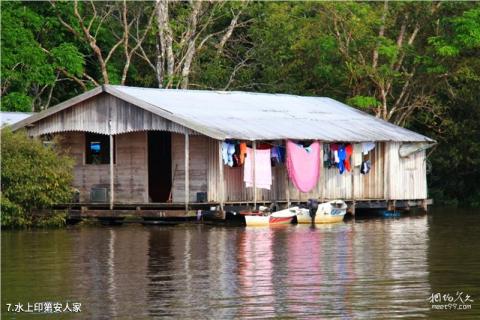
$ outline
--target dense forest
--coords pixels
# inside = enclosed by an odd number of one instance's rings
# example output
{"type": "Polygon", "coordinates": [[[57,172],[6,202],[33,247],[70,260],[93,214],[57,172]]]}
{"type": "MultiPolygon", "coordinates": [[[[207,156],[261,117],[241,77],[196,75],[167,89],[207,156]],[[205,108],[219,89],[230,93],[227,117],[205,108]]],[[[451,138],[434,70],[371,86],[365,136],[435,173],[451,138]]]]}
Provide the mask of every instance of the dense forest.
{"type": "Polygon", "coordinates": [[[437,140],[438,144],[429,151],[429,172],[430,195],[437,203],[480,206],[480,109],[480,4],[473,2],[293,2],[211,1],[170,2],[162,0],[146,2],[79,2],[75,1],[1,2],[1,110],[40,111],[103,83],[152,87],[256,91],[332,97],[391,122],[420,132],[437,140]]]}

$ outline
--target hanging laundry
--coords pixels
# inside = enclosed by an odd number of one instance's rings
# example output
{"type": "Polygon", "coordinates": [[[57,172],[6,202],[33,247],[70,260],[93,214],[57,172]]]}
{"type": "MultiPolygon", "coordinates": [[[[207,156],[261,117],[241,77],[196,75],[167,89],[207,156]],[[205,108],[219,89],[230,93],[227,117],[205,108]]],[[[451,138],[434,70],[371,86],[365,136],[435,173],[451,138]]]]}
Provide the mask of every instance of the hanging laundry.
{"type": "Polygon", "coordinates": [[[274,164],[278,164],[282,162],[280,150],[280,147],[278,146],[274,146],[271,150],[271,157],[274,164]]]}
{"type": "Polygon", "coordinates": [[[330,148],[330,144],[326,143],[324,143],[323,146],[323,164],[324,168],[330,168],[331,166],[330,148]]]}
{"type": "Polygon", "coordinates": [[[240,162],[239,164],[240,158],[239,160],[240,152],[240,148],[238,143],[235,143],[235,151],[233,155],[233,167],[236,167],[240,166],[240,162]]]}
{"type": "Polygon", "coordinates": [[[333,153],[333,162],[334,164],[338,164],[339,162],[339,158],[338,153],[339,145],[337,144],[332,144],[331,143],[330,148],[333,153]]]}
{"type": "Polygon", "coordinates": [[[375,148],[375,143],[373,142],[363,142],[362,145],[362,151],[364,155],[366,155],[372,150],[375,148]]]}
{"type": "Polygon", "coordinates": [[[353,147],[351,144],[347,144],[345,147],[345,151],[346,155],[344,162],[346,170],[350,172],[351,170],[351,164],[350,159],[353,152],[353,147]]]}
{"type": "Polygon", "coordinates": [[[346,155],[345,146],[341,145],[338,149],[338,160],[339,158],[338,167],[339,173],[342,174],[345,170],[345,163],[346,155]]]}
{"type": "Polygon", "coordinates": [[[245,159],[247,151],[247,146],[245,142],[243,142],[239,144],[239,164],[242,165],[244,164],[245,159]]]}
{"type": "Polygon", "coordinates": [[[228,153],[229,143],[224,141],[223,143],[222,141],[222,157],[224,165],[227,165],[228,163],[228,153]]]}
{"type": "Polygon", "coordinates": [[[265,189],[270,190],[272,183],[271,157],[271,153],[270,149],[259,150],[255,150],[255,155],[253,156],[253,149],[247,147],[246,152],[246,156],[244,164],[244,182],[246,183],[246,187],[254,187],[253,178],[255,175],[255,184],[257,188],[261,188],[265,189]],[[253,158],[255,162],[255,166],[253,166],[253,158]]]}
{"type": "Polygon", "coordinates": [[[303,192],[310,192],[316,185],[318,180],[320,163],[320,146],[319,142],[312,143],[309,147],[310,152],[300,145],[300,146],[289,140],[286,144],[287,148],[286,164],[289,177],[297,189],[303,192]]]}
{"type": "Polygon", "coordinates": [[[228,157],[228,162],[227,164],[231,167],[233,167],[234,163],[233,156],[235,153],[235,144],[229,142],[227,151],[228,157]]]}
{"type": "Polygon", "coordinates": [[[370,160],[365,160],[367,161],[363,161],[361,165],[361,169],[360,170],[361,174],[366,174],[370,171],[371,167],[371,163],[370,160]]]}
{"type": "Polygon", "coordinates": [[[286,150],[285,146],[278,146],[278,154],[279,152],[281,162],[284,163],[286,159],[285,160],[286,154],[286,150]]]}
{"type": "Polygon", "coordinates": [[[355,167],[361,166],[363,156],[362,155],[362,145],[360,144],[354,144],[353,149],[353,162],[355,167]]]}

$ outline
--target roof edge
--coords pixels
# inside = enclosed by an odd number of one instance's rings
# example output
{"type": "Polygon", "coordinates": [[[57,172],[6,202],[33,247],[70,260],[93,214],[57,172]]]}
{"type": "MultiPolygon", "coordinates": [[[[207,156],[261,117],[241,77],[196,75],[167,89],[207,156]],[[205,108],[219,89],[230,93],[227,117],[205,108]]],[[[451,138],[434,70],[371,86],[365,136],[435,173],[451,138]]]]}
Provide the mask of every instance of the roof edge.
{"type": "Polygon", "coordinates": [[[115,97],[139,107],[154,114],[181,125],[194,131],[198,132],[202,134],[218,140],[223,140],[228,137],[223,132],[206,128],[196,123],[175,115],[171,112],[160,107],[154,106],[149,103],[125,93],[118,90],[114,86],[108,85],[104,85],[104,92],[108,93],[115,97]]]}
{"type": "Polygon", "coordinates": [[[192,130],[218,140],[224,140],[226,137],[224,133],[216,130],[207,129],[193,122],[174,115],[174,114],[166,110],[152,105],[146,102],[119,91],[114,86],[104,84],[93,89],[71,98],[43,111],[18,122],[11,126],[13,132],[43,119],[49,116],[64,110],[104,92],[109,94],[117,98],[132,104],[154,114],[181,125],[192,130]]]}

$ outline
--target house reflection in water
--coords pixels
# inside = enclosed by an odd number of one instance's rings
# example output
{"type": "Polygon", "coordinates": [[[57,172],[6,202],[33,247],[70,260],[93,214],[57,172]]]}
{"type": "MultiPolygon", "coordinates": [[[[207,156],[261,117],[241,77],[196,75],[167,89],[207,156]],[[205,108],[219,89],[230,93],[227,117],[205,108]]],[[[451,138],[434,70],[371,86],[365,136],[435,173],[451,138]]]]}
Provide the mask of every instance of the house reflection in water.
{"type": "Polygon", "coordinates": [[[335,225],[319,225],[314,228],[307,226],[299,226],[289,235],[288,254],[288,265],[289,275],[286,279],[289,294],[288,299],[297,303],[290,303],[290,313],[297,315],[305,314],[320,315],[334,315],[351,316],[351,310],[349,294],[349,289],[355,278],[351,256],[353,232],[351,226],[337,224],[335,225]]]}
{"type": "Polygon", "coordinates": [[[383,221],[363,221],[312,228],[308,226],[288,226],[280,228],[229,228],[205,226],[147,227],[83,228],[73,233],[74,255],[69,261],[76,261],[76,265],[69,263],[73,279],[78,285],[68,290],[72,292],[70,298],[81,297],[88,308],[83,315],[107,314],[111,317],[134,314],[139,317],[164,316],[175,318],[228,318],[273,317],[277,316],[296,317],[307,315],[317,318],[329,316],[349,318],[370,318],[394,313],[416,317],[425,313],[428,306],[425,302],[430,293],[427,253],[428,247],[427,217],[423,216],[383,221]]]}
{"type": "Polygon", "coordinates": [[[148,234],[141,232],[136,228],[85,228],[80,228],[74,231],[70,231],[74,238],[75,246],[73,251],[74,263],[71,267],[72,271],[68,276],[71,283],[75,283],[75,291],[67,296],[67,300],[82,302],[84,309],[81,315],[87,318],[96,318],[100,315],[106,315],[114,317],[132,313],[140,315],[144,313],[144,302],[146,298],[148,280],[146,279],[147,265],[148,234]]]}
{"type": "Polygon", "coordinates": [[[267,228],[247,228],[240,236],[237,253],[238,267],[239,303],[239,316],[246,317],[253,317],[259,314],[274,314],[275,302],[275,292],[273,286],[273,277],[274,269],[273,260],[274,246],[273,238],[275,234],[274,229],[267,228]]]}

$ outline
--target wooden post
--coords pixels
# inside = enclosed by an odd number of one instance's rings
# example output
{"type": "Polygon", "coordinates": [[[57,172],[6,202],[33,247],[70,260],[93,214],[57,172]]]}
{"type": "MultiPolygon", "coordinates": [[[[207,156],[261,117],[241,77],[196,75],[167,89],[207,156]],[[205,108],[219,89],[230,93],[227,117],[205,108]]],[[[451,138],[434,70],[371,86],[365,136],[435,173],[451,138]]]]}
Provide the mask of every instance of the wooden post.
{"type": "Polygon", "coordinates": [[[421,206],[423,210],[425,213],[428,212],[428,203],[427,199],[423,199],[421,202],[421,206]]]}
{"type": "Polygon", "coordinates": [[[387,203],[387,210],[390,211],[394,211],[395,209],[395,200],[388,200],[387,203]]]}
{"type": "Polygon", "coordinates": [[[290,199],[289,181],[287,166],[286,164],[287,160],[287,148],[285,151],[285,162],[284,167],[285,173],[284,178],[285,176],[285,191],[286,195],[287,207],[290,207],[291,204],[290,199]]]}
{"type": "Polygon", "coordinates": [[[353,168],[351,172],[350,171],[351,177],[351,192],[353,203],[355,203],[355,171],[353,168]]]}
{"type": "Polygon", "coordinates": [[[188,214],[189,206],[189,134],[185,132],[185,151],[184,149],[185,155],[185,214],[188,214]]]}
{"type": "Polygon", "coordinates": [[[109,165],[110,173],[109,171],[110,179],[110,206],[110,210],[113,210],[114,196],[114,141],[112,133],[112,124],[110,119],[109,124],[109,132],[110,130],[109,141],[110,145],[109,152],[109,165]]]}
{"type": "Polygon", "coordinates": [[[219,141],[218,146],[219,150],[218,151],[218,162],[219,168],[218,166],[219,172],[219,183],[217,193],[219,197],[220,206],[221,214],[222,212],[222,217],[225,218],[224,207],[225,196],[224,175],[224,167],[222,155],[222,145],[223,141],[219,141]]]}
{"type": "Polygon", "coordinates": [[[286,193],[287,207],[290,207],[291,203],[290,198],[290,190],[289,185],[290,187],[289,181],[288,174],[286,171],[285,176],[286,193]]]}
{"type": "Polygon", "coordinates": [[[254,206],[254,210],[256,210],[257,204],[257,195],[256,176],[255,156],[256,150],[256,141],[253,141],[252,148],[253,146],[252,159],[253,178],[253,184],[254,206]]]}

